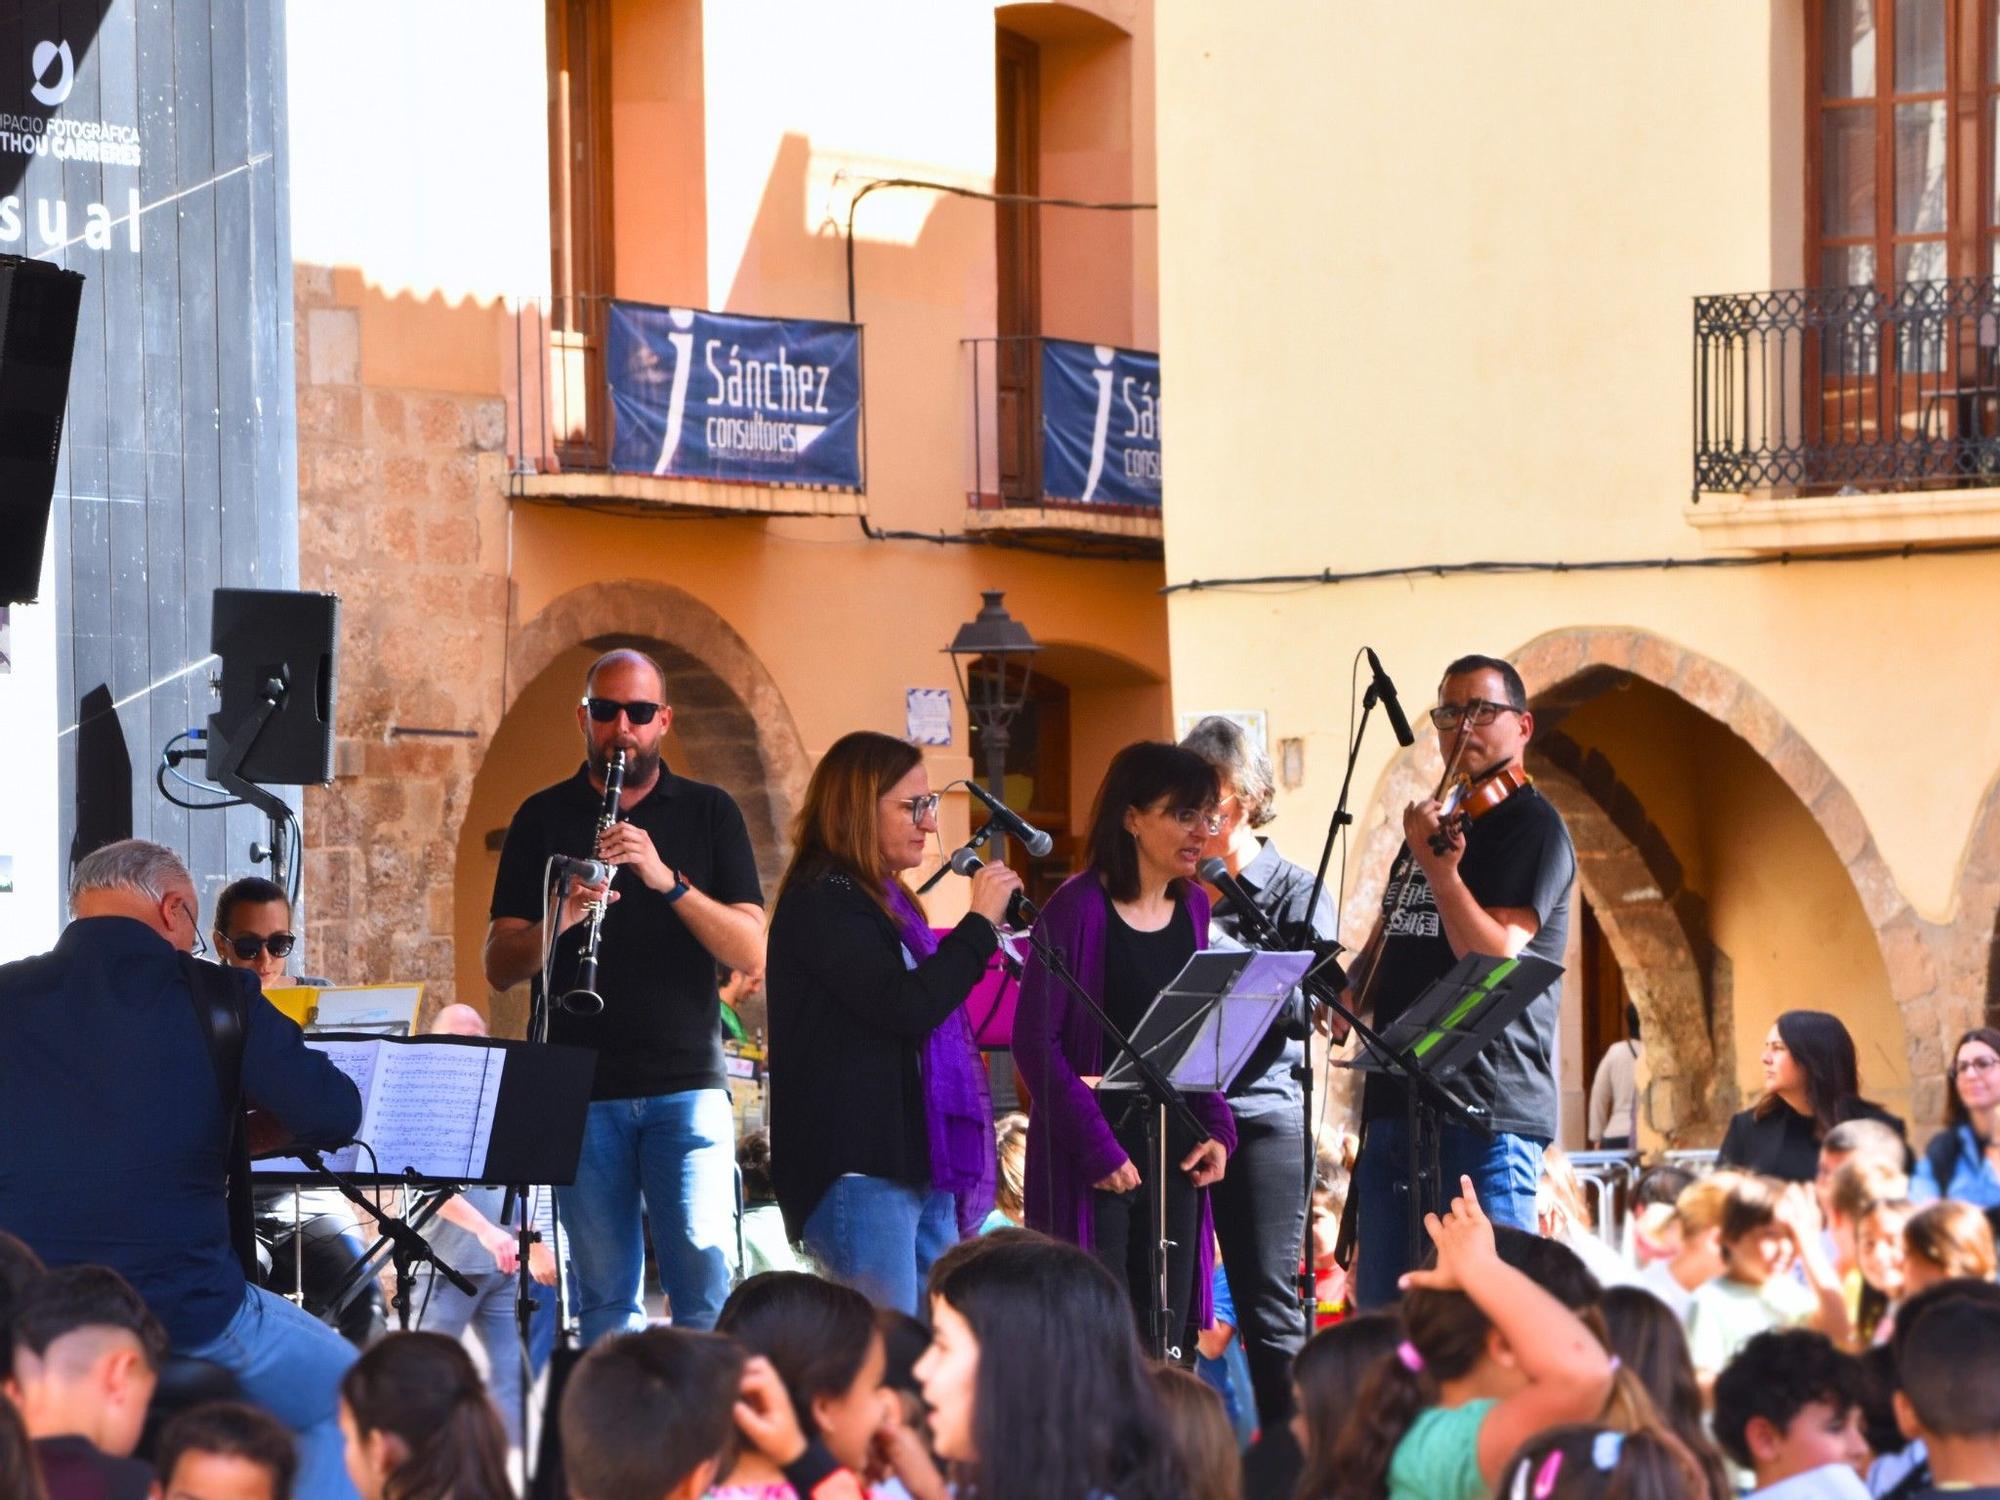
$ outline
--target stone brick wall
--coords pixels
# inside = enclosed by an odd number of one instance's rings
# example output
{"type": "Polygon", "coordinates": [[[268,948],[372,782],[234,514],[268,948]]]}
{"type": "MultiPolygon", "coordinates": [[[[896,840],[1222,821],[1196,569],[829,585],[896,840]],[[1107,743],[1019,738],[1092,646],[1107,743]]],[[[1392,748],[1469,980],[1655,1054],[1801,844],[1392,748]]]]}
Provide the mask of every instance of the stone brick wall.
{"type": "Polygon", "coordinates": [[[504,403],[497,399],[373,386],[362,382],[361,309],[370,292],[355,273],[295,266],[301,587],[336,591],[342,599],[336,780],[305,795],[306,967],[345,981],[422,980],[428,1011],[453,999],[452,882],[456,834],[481,748],[498,721],[508,598],[504,566],[504,403]]]}

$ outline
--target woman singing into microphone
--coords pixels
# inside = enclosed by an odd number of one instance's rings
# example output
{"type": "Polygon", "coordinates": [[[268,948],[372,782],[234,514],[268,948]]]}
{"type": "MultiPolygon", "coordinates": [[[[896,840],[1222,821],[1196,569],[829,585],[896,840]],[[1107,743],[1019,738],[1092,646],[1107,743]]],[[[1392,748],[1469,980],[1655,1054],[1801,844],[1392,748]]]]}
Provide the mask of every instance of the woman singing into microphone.
{"type": "MultiPolygon", "coordinates": [[[[1195,951],[1207,946],[1210,902],[1195,876],[1205,841],[1217,829],[1218,777],[1212,765],[1190,751],[1164,743],[1140,742],[1118,752],[1099,789],[1088,836],[1087,867],[1052,895],[1036,926],[1038,940],[1060,952],[1086,992],[1099,999],[1112,1022],[1128,1037],[1155,997],[1195,951]]],[[[1156,1297],[1151,1271],[1150,1166],[1143,1146],[1145,1102],[1135,1093],[1127,1110],[1091,1088],[1113,1059],[1093,1016],[1036,956],[1026,966],[1013,1035],[1013,1055],[1033,1097],[1025,1185],[1029,1225],[1094,1250],[1128,1286],[1143,1321],[1156,1297]]],[[[1191,1110],[1213,1139],[1198,1144],[1170,1120],[1167,1212],[1170,1340],[1193,1359],[1184,1331],[1210,1322],[1214,1244],[1204,1188],[1223,1177],[1226,1153],[1236,1142],[1235,1122],[1221,1093],[1187,1095],[1191,1110]]]]}
{"type": "Polygon", "coordinates": [[[961,1006],[984,971],[1019,878],[1003,865],[986,864],[971,879],[971,912],[939,941],[901,878],[922,861],[939,805],[917,747],[885,735],[861,730],[838,739],[816,766],[793,831],[795,853],[779,887],[767,945],[772,1179],[789,1231],[803,1241],[825,1271],[883,1304],[914,1315],[929,1264],[993,1207],[995,1175],[994,1129],[984,1072],[961,1006]]]}

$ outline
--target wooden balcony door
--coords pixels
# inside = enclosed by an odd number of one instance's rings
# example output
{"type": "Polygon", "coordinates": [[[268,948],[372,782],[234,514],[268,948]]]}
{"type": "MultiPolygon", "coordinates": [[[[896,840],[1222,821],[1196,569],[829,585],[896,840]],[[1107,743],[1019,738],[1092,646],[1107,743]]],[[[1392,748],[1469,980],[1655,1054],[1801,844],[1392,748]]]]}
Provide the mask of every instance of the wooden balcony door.
{"type": "MultiPolygon", "coordinates": [[[[1032,337],[1040,332],[1040,218],[1036,205],[997,203],[995,207],[997,286],[997,429],[999,488],[1003,503],[1037,503],[1040,491],[1039,350],[1032,337]]],[[[1039,52],[1034,42],[1004,29],[997,32],[996,194],[1039,194],[1039,52]]]]}

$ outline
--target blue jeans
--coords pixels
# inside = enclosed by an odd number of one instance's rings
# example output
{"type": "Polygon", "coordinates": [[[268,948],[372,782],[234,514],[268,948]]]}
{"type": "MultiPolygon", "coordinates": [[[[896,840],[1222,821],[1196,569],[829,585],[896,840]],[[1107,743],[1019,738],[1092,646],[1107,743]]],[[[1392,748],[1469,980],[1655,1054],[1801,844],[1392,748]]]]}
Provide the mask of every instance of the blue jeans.
{"type": "Polygon", "coordinates": [[[959,1239],[955,1200],[950,1193],[919,1188],[893,1180],[850,1173],[838,1178],[827,1190],[804,1224],[803,1237],[807,1248],[827,1276],[857,1288],[878,1305],[917,1315],[930,1264],[959,1239]]]}
{"type": "Polygon", "coordinates": [[[557,1189],[559,1212],[569,1240],[578,1287],[578,1311],[584,1343],[647,1326],[642,1296],[645,1228],[649,1225],[672,1323],[685,1328],[711,1330],[730,1287],[734,1247],[734,1127],[729,1095],[721,1089],[699,1089],[643,1098],[592,1101],[574,1185],[557,1189]]]}
{"type": "Polygon", "coordinates": [[[246,1399],[270,1412],[298,1435],[300,1466],[294,1491],[299,1500],[357,1500],[345,1466],[343,1437],[338,1420],[340,1380],[360,1352],[332,1329],[289,1301],[261,1288],[247,1286],[243,1303],[219,1335],[207,1343],[180,1349],[175,1352],[221,1365],[234,1373],[246,1399]]]}
{"type": "MultiPolygon", "coordinates": [[[[1356,1306],[1364,1310],[1379,1309],[1399,1297],[1398,1279],[1413,1266],[1408,1253],[1407,1223],[1412,1185],[1407,1156],[1408,1128],[1403,1118],[1376,1118],[1367,1123],[1363,1148],[1353,1173],[1352,1191],[1358,1195],[1358,1261],[1354,1286],[1356,1306]]],[[[1460,1176],[1470,1176],[1483,1209],[1494,1224],[1537,1232],[1535,1201],[1547,1139],[1499,1133],[1489,1141],[1474,1131],[1448,1125],[1442,1128],[1440,1155],[1446,1202],[1457,1195],[1460,1176]]]]}

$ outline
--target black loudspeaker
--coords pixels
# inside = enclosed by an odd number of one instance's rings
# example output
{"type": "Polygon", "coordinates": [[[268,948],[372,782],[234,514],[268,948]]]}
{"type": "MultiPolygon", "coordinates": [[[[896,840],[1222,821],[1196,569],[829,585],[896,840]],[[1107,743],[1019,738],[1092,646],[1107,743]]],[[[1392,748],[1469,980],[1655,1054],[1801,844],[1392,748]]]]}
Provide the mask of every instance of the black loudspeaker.
{"type": "Polygon", "coordinates": [[[221,659],[221,708],[208,719],[205,767],[209,780],[225,783],[230,776],[262,786],[325,783],[332,778],[339,597],[328,593],[217,588],[213,595],[211,648],[221,659]]]}
{"type": "Polygon", "coordinates": [[[0,255],[0,605],[29,602],[36,596],[55,479],[83,280],[82,274],[14,255],[0,255]]]}

